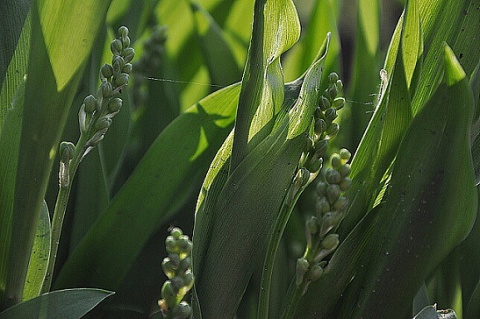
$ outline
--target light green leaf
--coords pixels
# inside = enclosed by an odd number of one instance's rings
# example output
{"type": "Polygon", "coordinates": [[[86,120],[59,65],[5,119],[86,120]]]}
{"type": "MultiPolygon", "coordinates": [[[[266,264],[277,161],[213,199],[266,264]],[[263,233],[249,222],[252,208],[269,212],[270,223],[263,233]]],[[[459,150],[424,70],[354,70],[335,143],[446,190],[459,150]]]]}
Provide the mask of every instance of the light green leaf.
{"type": "Polygon", "coordinates": [[[115,293],[108,291],[90,288],[79,288],[77,289],[70,289],[50,292],[12,307],[0,313],[0,319],[25,319],[29,318],[50,319],[79,319],[81,318],[103,300],[115,293]]]}
{"type": "Polygon", "coordinates": [[[91,285],[108,289],[117,289],[120,283],[149,237],[157,228],[168,220],[192,193],[198,193],[200,180],[204,175],[215,153],[232,127],[240,85],[234,85],[216,92],[195,104],[170,124],[159,136],[145,155],[132,174],[112,200],[107,208],[65,263],[53,287],[84,286],[91,285]]]}
{"type": "Polygon", "coordinates": [[[47,271],[48,261],[50,257],[51,226],[48,208],[46,202],[44,202],[43,207],[37,227],[33,249],[28,268],[27,277],[23,295],[23,301],[31,299],[38,296],[40,294],[47,271]]]}
{"type": "Polygon", "coordinates": [[[94,39],[100,28],[100,23],[91,23],[94,21],[104,21],[107,10],[110,4],[111,0],[99,1],[90,0],[84,1],[72,1],[38,0],[38,7],[40,19],[41,33],[44,38],[49,58],[55,78],[57,91],[62,91],[75,74],[85,62],[89,55],[92,49],[94,39]],[[54,15],[55,19],[50,18],[54,15]]]}

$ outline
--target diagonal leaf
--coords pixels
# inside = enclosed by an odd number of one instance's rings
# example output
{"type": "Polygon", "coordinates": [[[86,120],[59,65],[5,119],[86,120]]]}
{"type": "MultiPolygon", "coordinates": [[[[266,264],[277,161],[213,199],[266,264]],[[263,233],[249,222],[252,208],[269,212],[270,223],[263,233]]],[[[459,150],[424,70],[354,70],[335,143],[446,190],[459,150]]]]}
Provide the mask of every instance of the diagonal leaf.
{"type": "Polygon", "coordinates": [[[29,318],[68,319],[80,319],[104,299],[113,294],[113,292],[98,289],[88,288],[81,288],[77,289],[72,289],[56,291],[45,294],[33,299],[24,302],[8,309],[0,313],[0,319],[25,319],[29,318]]]}
{"type": "Polygon", "coordinates": [[[48,261],[50,257],[51,226],[48,208],[46,202],[44,202],[37,229],[35,236],[34,246],[33,247],[28,269],[26,283],[23,295],[23,301],[31,299],[38,296],[40,294],[47,271],[48,261]]]}
{"type": "Polygon", "coordinates": [[[256,0],[255,4],[253,29],[247,61],[244,70],[241,90],[235,123],[235,128],[230,171],[233,171],[246,156],[252,150],[269,134],[274,124],[273,120],[275,115],[281,110],[284,95],[283,88],[283,75],[280,64],[280,55],[290,48],[298,39],[300,34],[300,26],[294,3],[290,0],[256,0]]]}
{"type": "Polygon", "coordinates": [[[81,286],[90,285],[111,289],[117,289],[127,271],[150,236],[159,226],[170,218],[192,192],[197,192],[198,179],[203,177],[208,166],[223,140],[231,129],[240,85],[234,85],[216,92],[197,103],[171,123],[158,137],[128,180],[111,201],[105,212],[93,226],[66,262],[54,284],[55,287],[81,286]]]}

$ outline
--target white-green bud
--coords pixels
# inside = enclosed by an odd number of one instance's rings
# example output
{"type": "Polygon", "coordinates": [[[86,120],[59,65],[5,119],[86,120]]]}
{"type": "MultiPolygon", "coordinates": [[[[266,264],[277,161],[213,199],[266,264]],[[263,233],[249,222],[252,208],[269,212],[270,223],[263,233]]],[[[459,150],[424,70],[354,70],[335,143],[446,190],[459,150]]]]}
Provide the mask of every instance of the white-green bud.
{"type": "Polygon", "coordinates": [[[338,169],[340,170],[338,170],[342,177],[344,177],[348,176],[351,170],[351,166],[348,164],[347,164],[343,165],[343,166],[338,169]]]}
{"type": "Polygon", "coordinates": [[[338,225],[343,215],[337,212],[327,212],[323,217],[322,222],[319,233],[319,236],[322,237],[326,235],[331,230],[338,225]]]}
{"type": "Polygon", "coordinates": [[[331,123],[327,129],[326,134],[327,132],[328,136],[333,137],[337,135],[339,131],[339,125],[336,123],[331,123]]]}
{"type": "Polygon", "coordinates": [[[317,263],[307,272],[306,276],[309,280],[314,281],[318,280],[322,275],[323,273],[323,268],[317,263]]]}
{"type": "Polygon", "coordinates": [[[339,212],[343,212],[347,209],[349,202],[347,198],[343,196],[340,196],[334,204],[333,207],[334,210],[339,212]]]}
{"type": "Polygon", "coordinates": [[[83,102],[83,103],[85,106],[85,112],[92,114],[96,109],[96,100],[94,96],[93,95],[89,95],[87,96],[86,96],[83,102]]]}
{"type": "Polygon", "coordinates": [[[332,184],[327,187],[327,198],[329,203],[332,204],[338,199],[341,193],[341,190],[338,184],[332,184]]]}
{"type": "Polygon", "coordinates": [[[123,57],[121,56],[114,56],[112,60],[113,70],[113,74],[114,76],[118,76],[121,72],[126,63],[123,57]]]}
{"type": "Polygon", "coordinates": [[[330,103],[329,99],[322,95],[320,105],[321,110],[324,111],[329,108],[331,107],[331,103],[330,103]]]}
{"type": "Polygon", "coordinates": [[[343,163],[342,162],[340,155],[336,153],[332,154],[330,161],[333,168],[337,169],[341,167],[343,163]]]}
{"type": "Polygon", "coordinates": [[[165,275],[170,279],[174,277],[176,273],[177,269],[176,265],[175,265],[169,257],[167,257],[163,259],[162,264],[162,268],[165,275]]]}
{"type": "Polygon", "coordinates": [[[329,81],[331,84],[335,84],[339,79],[339,77],[337,73],[333,72],[329,74],[329,81]]]}
{"type": "Polygon", "coordinates": [[[171,281],[169,280],[167,280],[163,285],[161,291],[162,298],[164,299],[168,307],[175,305],[176,301],[176,293],[173,286],[171,281]]]}
{"type": "Polygon", "coordinates": [[[327,126],[327,125],[324,119],[318,118],[317,118],[315,122],[314,131],[317,135],[320,135],[326,130],[327,126]]]}
{"type": "Polygon", "coordinates": [[[184,286],[188,288],[189,289],[193,286],[194,282],[194,276],[191,270],[187,270],[183,275],[182,278],[184,282],[184,286]]]}
{"type": "Polygon", "coordinates": [[[333,99],[337,96],[338,92],[338,90],[336,86],[336,84],[334,84],[330,87],[329,87],[328,91],[328,95],[333,99]]]}
{"type": "Polygon", "coordinates": [[[122,99],[121,99],[117,97],[116,98],[112,98],[108,103],[108,112],[111,113],[118,113],[122,106],[122,99]]]}
{"type": "Polygon", "coordinates": [[[118,32],[117,34],[121,37],[127,37],[129,33],[129,31],[127,27],[125,26],[121,26],[120,28],[119,26],[118,32]]]}
{"type": "Polygon", "coordinates": [[[321,197],[325,197],[327,194],[327,190],[328,184],[322,181],[319,181],[316,186],[316,190],[317,194],[321,197]]]}
{"type": "Polygon", "coordinates": [[[337,109],[338,110],[342,109],[344,107],[345,103],[345,99],[342,97],[336,97],[333,101],[333,107],[337,109]]]}
{"type": "Polygon", "coordinates": [[[337,248],[339,244],[339,235],[337,234],[329,234],[322,240],[321,244],[322,248],[329,251],[333,250],[337,248]]]}
{"type": "Polygon", "coordinates": [[[296,268],[296,285],[299,286],[303,283],[304,276],[307,271],[309,267],[309,263],[304,257],[297,259],[296,268]]]}
{"type": "Polygon", "coordinates": [[[176,305],[175,305],[173,309],[172,310],[172,318],[177,319],[186,319],[191,317],[192,311],[191,306],[185,301],[183,301],[176,305]]]}
{"type": "Polygon", "coordinates": [[[128,84],[129,79],[129,75],[126,73],[120,73],[118,76],[114,77],[114,82],[117,87],[120,87],[128,84]]]}
{"type": "Polygon", "coordinates": [[[108,79],[109,78],[112,76],[113,76],[113,67],[109,64],[105,63],[101,68],[101,77],[108,79]]]}
{"type": "Polygon", "coordinates": [[[322,198],[317,201],[315,206],[315,210],[318,216],[321,216],[331,210],[330,204],[328,202],[326,198],[322,198]]]}
{"type": "Polygon", "coordinates": [[[333,121],[338,117],[337,110],[334,108],[330,107],[325,110],[325,117],[327,121],[331,123],[333,121]]]}
{"type": "Polygon", "coordinates": [[[112,53],[116,56],[120,55],[122,52],[123,46],[121,40],[117,39],[116,39],[111,42],[111,49],[112,53]]]}
{"type": "Polygon", "coordinates": [[[342,91],[343,89],[343,82],[341,80],[337,80],[336,85],[339,91],[342,91]]]}
{"type": "Polygon", "coordinates": [[[131,63],[126,63],[123,67],[121,71],[123,73],[125,73],[130,74],[132,71],[133,67],[131,63]]]}
{"type": "Polygon", "coordinates": [[[107,117],[102,117],[104,118],[100,118],[95,124],[95,128],[97,132],[101,131],[105,131],[104,134],[111,125],[112,123],[112,119],[107,117]]]}
{"type": "Polygon", "coordinates": [[[108,98],[112,95],[113,89],[113,87],[111,83],[107,81],[104,81],[100,86],[101,93],[103,97],[104,98],[108,98]]]}
{"type": "Polygon", "coordinates": [[[350,160],[351,156],[350,150],[349,152],[348,149],[342,148],[339,153],[342,160],[345,160],[343,161],[348,162],[350,160]]]}
{"type": "Polygon", "coordinates": [[[134,57],[134,49],[130,47],[129,47],[125,49],[124,50],[124,59],[126,63],[128,63],[132,61],[134,57]]]}
{"type": "Polygon", "coordinates": [[[337,170],[329,168],[326,172],[325,175],[325,180],[330,184],[338,184],[342,181],[342,177],[340,173],[337,170]]]}

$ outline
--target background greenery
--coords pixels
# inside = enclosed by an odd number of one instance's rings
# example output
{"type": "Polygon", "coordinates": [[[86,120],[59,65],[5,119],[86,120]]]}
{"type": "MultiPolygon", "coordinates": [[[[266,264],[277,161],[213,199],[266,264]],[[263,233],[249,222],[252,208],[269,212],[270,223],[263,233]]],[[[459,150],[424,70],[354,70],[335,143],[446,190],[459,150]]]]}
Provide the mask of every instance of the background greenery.
{"type": "MultiPolygon", "coordinates": [[[[122,94],[123,106],[101,144],[83,159],[74,181],[57,257],[52,290],[89,287],[98,289],[72,291],[81,306],[77,318],[115,291],[89,314],[95,318],[145,318],[159,315],[157,306],[164,277],[161,265],[165,252],[164,241],[170,226],[180,226],[186,234],[193,234],[197,198],[212,161],[234,126],[242,79],[252,32],[254,0],[223,1],[219,0],[180,1],[172,0],[55,1],[51,0],[22,1],[4,0],[0,5],[0,102],[0,310],[39,295],[45,273],[44,256],[48,256],[50,221],[58,190],[59,142],[79,139],[78,112],[84,98],[98,89],[100,66],[111,59],[110,44],[120,26],[127,25],[136,54],[129,86],[122,94]]],[[[322,279],[312,284],[301,302],[296,316],[303,318],[370,316],[409,318],[426,306],[437,302],[439,308],[454,308],[459,318],[480,317],[480,266],[477,222],[470,231],[476,213],[480,160],[478,113],[479,106],[480,4],[478,0],[357,1],[297,0],[301,28],[300,40],[287,51],[288,44],[278,42],[275,48],[281,56],[285,83],[300,77],[315,60],[328,31],[331,37],[322,77],[336,71],[343,81],[347,105],[339,114],[340,133],[331,143],[330,152],[345,146],[353,153],[349,212],[336,231],[342,240],[322,279]],[[389,80],[381,85],[379,71],[385,68],[389,80]],[[391,286],[387,281],[393,277],[404,284],[391,286]]],[[[311,189],[306,189],[289,221],[278,252],[270,302],[270,317],[277,318],[286,301],[288,286],[295,273],[295,260],[302,255],[305,243],[304,219],[312,212],[311,189]]],[[[241,318],[254,318],[257,311],[259,272],[248,275],[230,310],[208,299],[218,317],[233,312],[241,318]]],[[[236,216],[225,221],[225,232],[252,235],[259,221],[236,216]]],[[[282,10],[265,12],[265,19],[280,16],[282,10]]],[[[296,18],[292,13],[284,15],[286,25],[296,18]]],[[[262,200],[262,192],[242,200],[262,200]]],[[[216,287],[218,296],[227,293],[228,287],[216,287]]],[[[263,256],[242,262],[262,263],[263,256]]],[[[262,84],[255,85],[249,92],[254,95],[262,84]]],[[[196,234],[208,234],[208,224],[196,234]]],[[[69,303],[67,289],[62,303],[69,303]]]]}

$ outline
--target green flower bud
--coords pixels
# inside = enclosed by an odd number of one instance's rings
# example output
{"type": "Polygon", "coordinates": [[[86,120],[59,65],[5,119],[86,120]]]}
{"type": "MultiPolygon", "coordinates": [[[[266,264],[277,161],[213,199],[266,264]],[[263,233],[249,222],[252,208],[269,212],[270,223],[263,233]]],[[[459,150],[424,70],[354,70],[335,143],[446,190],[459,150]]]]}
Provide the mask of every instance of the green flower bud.
{"type": "Polygon", "coordinates": [[[129,47],[131,42],[129,37],[125,35],[126,36],[122,36],[121,39],[123,47],[124,48],[125,48],[129,47]]]}
{"type": "Polygon", "coordinates": [[[121,56],[114,56],[112,60],[113,70],[113,75],[115,76],[119,76],[117,75],[121,74],[121,70],[122,70],[126,63],[123,57],[121,56]]]}
{"type": "Polygon", "coordinates": [[[327,121],[327,122],[331,123],[332,122],[338,117],[337,110],[334,108],[330,108],[332,107],[325,109],[325,117],[327,121]]]}
{"type": "Polygon", "coordinates": [[[179,273],[183,273],[187,271],[187,270],[191,268],[192,264],[191,259],[190,257],[185,257],[187,258],[182,259],[179,264],[177,270],[179,273]]]}
{"type": "Polygon", "coordinates": [[[314,145],[315,152],[318,152],[320,155],[320,157],[323,157],[325,154],[328,148],[328,140],[322,139],[324,140],[321,140],[314,145]]]}
{"type": "Polygon", "coordinates": [[[339,243],[339,238],[338,234],[329,234],[322,240],[321,244],[322,248],[319,252],[315,257],[314,260],[315,262],[319,262],[322,260],[331,253],[338,247],[339,243]]]}
{"type": "Polygon", "coordinates": [[[61,143],[59,148],[60,158],[61,162],[66,163],[67,163],[73,158],[75,149],[75,145],[73,143],[64,141],[62,142],[61,143]]]}
{"type": "Polygon", "coordinates": [[[121,26],[120,28],[119,26],[118,32],[117,34],[121,37],[127,37],[129,33],[129,31],[127,27],[125,26],[121,26]]]}
{"type": "Polygon", "coordinates": [[[343,148],[342,148],[339,153],[341,158],[346,162],[348,162],[350,160],[351,156],[351,154],[347,149],[343,148]]]}
{"type": "Polygon", "coordinates": [[[111,125],[112,123],[112,119],[107,117],[102,117],[104,118],[100,118],[95,124],[95,128],[97,132],[101,131],[105,131],[104,134],[111,125]]]}
{"type": "Polygon", "coordinates": [[[342,196],[340,196],[334,204],[333,207],[334,210],[338,212],[344,212],[347,208],[349,204],[349,202],[347,198],[342,196]]]}
{"type": "Polygon", "coordinates": [[[123,73],[125,73],[130,74],[132,71],[133,67],[131,63],[126,63],[123,67],[121,71],[123,73]]]}
{"type": "Polygon", "coordinates": [[[328,202],[326,198],[321,198],[321,199],[317,201],[315,206],[315,210],[318,216],[322,216],[323,215],[331,210],[330,204],[328,202]]]}
{"type": "Polygon", "coordinates": [[[113,67],[109,64],[105,63],[101,68],[101,77],[108,79],[109,78],[112,76],[113,76],[113,67]]]}
{"type": "Polygon", "coordinates": [[[184,286],[188,288],[188,290],[193,286],[194,280],[194,276],[191,270],[188,270],[183,274],[182,278],[184,282],[184,286]]]}
{"type": "Polygon", "coordinates": [[[342,177],[340,173],[337,170],[333,169],[327,169],[325,176],[326,181],[330,184],[338,184],[342,181],[342,177]]]}
{"type": "Polygon", "coordinates": [[[112,98],[108,103],[108,112],[111,113],[115,113],[119,112],[119,111],[122,106],[122,99],[121,99],[117,97],[116,98],[112,98]]]}
{"type": "Polygon", "coordinates": [[[85,112],[92,114],[96,109],[96,102],[97,102],[94,96],[93,95],[89,95],[84,99],[83,103],[85,106],[85,112]]]}
{"type": "Polygon", "coordinates": [[[307,242],[307,246],[309,249],[312,245],[312,235],[313,237],[317,233],[319,229],[318,225],[318,221],[316,217],[315,216],[311,216],[306,222],[306,228],[305,226],[307,242]]]}
{"type": "Polygon", "coordinates": [[[338,90],[341,91],[343,90],[343,82],[341,80],[337,80],[336,85],[338,90]]]}
{"type": "Polygon", "coordinates": [[[108,98],[112,95],[113,89],[113,87],[111,83],[107,81],[104,81],[100,86],[100,88],[103,98],[108,98]]]}
{"type": "Polygon", "coordinates": [[[322,181],[319,181],[316,186],[316,190],[317,194],[321,197],[325,197],[327,194],[327,190],[328,184],[322,181]]]}
{"type": "Polygon", "coordinates": [[[123,54],[125,62],[128,63],[132,61],[134,57],[134,49],[129,47],[125,49],[124,50],[124,54],[123,54]]]}
{"type": "Polygon", "coordinates": [[[174,238],[173,236],[167,236],[166,241],[165,239],[166,249],[168,253],[175,253],[178,251],[177,246],[177,242],[174,238]]]}
{"type": "Polygon", "coordinates": [[[322,158],[320,153],[318,152],[316,152],[312,157],[310,161],[306,166],[307,169],[312,172],[317,172],[321,169],[323,162],[323,158],[322,158]]]}
{"type": "Polygon", "coordinates": [[[307,271],[309,267],[309,263],[304,257],[297,259],[296,268],[296,285],[299,286],[303,283],[304,276],[307,271]]]}
{"type": "Polygon", "coordinates": [[[163,285],[161,291],[162,298],[164,299],[166,304],[169,308],[176,304],[176,293],[173,286],[171,281],[167,280],[163,285]]]}
{"type": "Polygon", "coordinates": [[[329,99],[322,95],[321,100],[320,107],[322,111],[326,111],[325,110],[331,107],[331,103],[330,103],[329,99]]]}
{"type": "Polygon", "coordinates": [[[116,39],[111,42],[111,50],[114,55],[117,56],[121,55],[123,47],[121,40],[117,39],[116,39]]]}
{"type": "Polygon", "coordinates": [[[92,138],[91,138],[86,142],[86,146],[87,146],[91,149],[87,149],[87,150],[84,155],[84,156],[94,147],[103,139],[106,132],[106,130],[100,130],[95,133],[92,138]]]}
{"type": "Polygon", "coordinates": [[[117,87],[120,87],[128,84],[129,79],[129,75],[126,73],[120,73],[118,76],[114,77],[114,82],[117,87]]]}
{"type": "Polygon", "coordinates": [[[345,103],[345,99],[342,97],[336,97],[333,101],[333,107],[337,109],[338,110],[342,109],[344,107],[345,103]]]}
{"type": "Polygon", "coordinates": [[[174,277],[176,273],[177,269],[176,265],[175,265],[169,257],[167,257],[163,259],[162,263],[162,267],[163,271],[168,278],[170,279],[174,277]]]}
{"type": "Polygon", "coordinates": [[[172,318],[177,319],[185,319],[190,318],[191,314],[192,314],[192,310],[190,306],[187,302],[183,301],[178,304],[172,309],[172,318]]]}
{"type": "Polygon", "coordinates": [[[180,265],[181,260],[180,256],[176,253],[169,253],[169,257],[174,264],[175,266],[176,264],[178,269],[178,265],[180,265]]]}
{"type": "Polygon", "coordinates": [[[331,84],[335,84],[339,79],[339,77],[337,73],[333,72],[329,74],[329,81],[331,84]]]}
{"type": "Polygon", "coordinates": [[[188,236],[184,235],[182,235],[179,239],[177,245],[180,251],[180,253],[187,255],[189,255],[192,249],[192,242],[190,241],[188,236]]]}
{"type": "Polygon", "coordinates": [[[346,177],[348,174],[349,176],[349,174],[351,170],[351,166],[348,164],[347,164],[343,165],[343,166],[338,169],[340,170],[338,170],[342,177],[346,177]]]}
{"type": "Polygon", "coordinates": [[[315,264],[307,273],[306,276],[309,280],[314,281],[318,280],[322,275],[323,273],[323,269],[319,264],[315,264]]]}
{"type": "Polygon", "coordinates": [[[327,198],[330,204],[333,204],[339,198],[341,191],[339,185],[333,184],[334,185],[329,185],[327,188],[327,198]]]}
{"type": "Polygon", "coordinates": [[[87,114],[85,111],[85,104],[82,104],[79,111],[78,115],[80,131],[82,133],[86,133],[87,129],[87,114]]]}
{"type": "Polygon", "coordinates": [[[341,190],[343,191],[347,191],[350,187],[352,183],[352,180],[350,178],[346,177],[344,177],[342,181],[339,185],[341,190]]]}
{"type": "Polygon", "coordinates": [[[337,96],[338,92],[338,90],[336,86],[336,84],[334,84],[330,87],[329,87],[328,91],[328,95],[333,99],[337,96]]]}
{"type": "Polygon", "coordinates": [[[175,227],[171,229],[170,234],[173,238],[178,240],[183,235],[183,231],[179,228],[177,227],[175,227]]]}
{"type": "Polygon", "coordinates": [[[315,122],[314,131],[317,135],[321,135],[326,130],[327,126],[327,125],[324,119],[318,118],[317,118],[315,122]]]}
{"type": "Polygon", "coordinates": [[[331,123],[331,124],[327,129],[326,133],[327,133],[329,137],[333,137],[337,135],[339,131],[339,125],[336,123],[331,123]]]}
{"type": "Polygon", "coordinates": [[[182,277],[178,276],[174,276],[170,281],[171,281],[173,289],[176,292],[177,296],[179,291],[185,284],[185,283],[182,277]]]}

